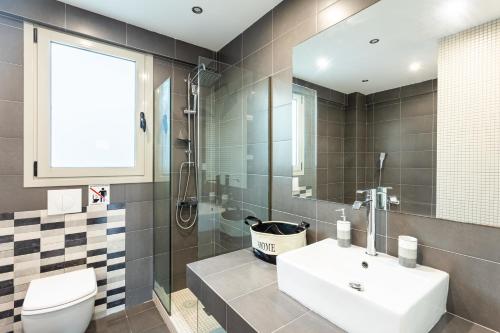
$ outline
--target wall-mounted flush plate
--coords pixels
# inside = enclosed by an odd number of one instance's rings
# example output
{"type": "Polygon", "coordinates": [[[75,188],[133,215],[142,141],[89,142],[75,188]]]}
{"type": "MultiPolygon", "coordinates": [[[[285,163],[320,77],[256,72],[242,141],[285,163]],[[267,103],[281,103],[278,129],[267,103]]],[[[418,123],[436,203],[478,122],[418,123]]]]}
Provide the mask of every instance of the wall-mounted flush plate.
{"type": "Polygon", "coordinates": [[[81,212],[82,208],[82,189],[68,189],[66,190],[49,190],[47,193],[48,204],[47,215],[59,215],[64,214],[81,212]]]}

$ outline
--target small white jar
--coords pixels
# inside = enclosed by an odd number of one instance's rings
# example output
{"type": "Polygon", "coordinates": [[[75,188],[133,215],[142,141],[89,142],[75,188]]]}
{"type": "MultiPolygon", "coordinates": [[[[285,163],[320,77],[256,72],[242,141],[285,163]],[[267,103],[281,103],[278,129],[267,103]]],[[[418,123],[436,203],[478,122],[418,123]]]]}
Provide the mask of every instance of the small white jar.
{"type": "Polygon", "coordinates": [[[398,256],[400,265],[410,268],[415,268],[416,266],[417,256],[418,242],[417,238],[409,236],[403,235],[398,236],[398,256]]]}

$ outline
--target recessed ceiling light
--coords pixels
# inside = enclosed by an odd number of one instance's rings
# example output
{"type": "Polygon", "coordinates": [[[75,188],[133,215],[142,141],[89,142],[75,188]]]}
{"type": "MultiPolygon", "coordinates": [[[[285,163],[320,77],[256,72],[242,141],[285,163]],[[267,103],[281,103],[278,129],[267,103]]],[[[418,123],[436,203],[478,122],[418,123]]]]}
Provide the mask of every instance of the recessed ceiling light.
{"type": "Polygon", "coordinates": [[[199,6],[196,6],[192,7],[192,12],[196,14],[201,14],[203,12],[203,8],[199,6]]]}
{"type": "Polygon", "coordinates": [[[379,42],[381,40],[376,38],[374,39],[372,39],[368,42],[371,44],[375,44],[379,42]]]}
{"type": "Polygon", "coordinates": [[[420,62],[414,62],[409,65],[409,70],[413,72],[415,72],[421,69],[422,66],[420,62]]]}
{"type": "Polygon", "coordinates": [[[363,79],[362,82],[365,83],[370,81],[367,79],[363,79]]]}
{"type": "Polygon", "coordinates": [[[330,62],[329,59],[322,57],[320,58],[318,58],[316,62],[317,67],[321,70],[325,69],[329,66],[330,62]]]}

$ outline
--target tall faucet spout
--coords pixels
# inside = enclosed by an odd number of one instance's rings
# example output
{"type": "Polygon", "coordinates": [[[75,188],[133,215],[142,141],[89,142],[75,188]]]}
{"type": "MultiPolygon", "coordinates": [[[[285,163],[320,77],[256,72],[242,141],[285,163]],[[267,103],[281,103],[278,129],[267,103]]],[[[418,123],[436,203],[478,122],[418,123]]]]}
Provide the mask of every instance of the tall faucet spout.
{"type": "Polygon", "coordinates": [[[365,201],[355,201],[353,204],[353,209],[359,209],[363,206],[367,206],[367,237],[366,254],[373,256],[377,256],[376,245],[376,210],[379,209],[387,210],[390,204],[399,204],[399,202],[395,196],[388,196],[387,192],[391,187],[381,187],[367,190],[358,190],[356,194],[366,194],[365,201]]]}
{"type": "Polygon", "coordinates": [[[366,252],[368,255],[375,256],[377,255],[376,246],[376,219],[377,197],[377,189],[369,189],[367,195],[370,199],[370,203],[367,207],[367,245],[366,252]]]}

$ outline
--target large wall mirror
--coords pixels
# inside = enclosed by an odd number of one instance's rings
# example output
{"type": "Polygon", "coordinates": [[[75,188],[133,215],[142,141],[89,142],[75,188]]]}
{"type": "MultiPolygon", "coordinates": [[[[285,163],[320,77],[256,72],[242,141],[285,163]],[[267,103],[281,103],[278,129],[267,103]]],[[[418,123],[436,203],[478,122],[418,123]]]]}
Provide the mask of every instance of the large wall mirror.
{"type": "Polygon", "coordinates": [[[498,0],[382,0],[363,11],[296,46],[293,51],[292,145],[293,196],[351,204],[356,200],[356,190],[384,186],[393,187],[392,193],[400,198],[400,205],[390,208],[397,211],[471,223],[500,226],[500,201],[491,197],[497,195],[500,188],[500,6],[498,0]]]}

